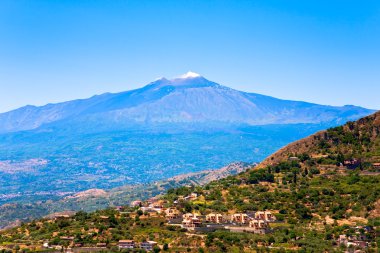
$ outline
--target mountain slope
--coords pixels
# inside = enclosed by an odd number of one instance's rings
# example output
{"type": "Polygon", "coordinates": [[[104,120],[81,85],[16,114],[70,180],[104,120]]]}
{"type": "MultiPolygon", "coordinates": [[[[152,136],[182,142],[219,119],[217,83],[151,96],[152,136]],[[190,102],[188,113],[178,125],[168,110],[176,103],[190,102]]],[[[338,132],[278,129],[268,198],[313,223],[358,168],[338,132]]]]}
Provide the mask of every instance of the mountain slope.
{"type": "Polygon", "coordinates": [[[57,200],[38,201],[38,202],[26,204],[17,203],[0,205],[0,230],[9,227],[28,221],[48,215],[53,213],[67,211],[71,212],[80,211],[84,211],[89,212],[109,207],[129,205],[131,201],[137,199],[144,200],[165,193],[168,189],[188,185],[204,185],[214,180],[220,179],[232,175],[236,175],[254,166],[239,162],[241,163],[233,163],[216,170],[210,170],[193,173],[185,174],[164,180],[148,184],[128,185],[116,188],[110,189],[106,191],[99,189],[92,189],[76,193],[57,200]]]}
{"type": "Polygon", "coordinates": [[[125,92],[113,94],[108,93],[84,99],[55,104],[49,104],[41,107],[29,106],[23,107],[16,110],[0,114],[0,133],[14,132],[35,129],[52,124],[58,129],[74,127],[78,129],[92,129],[96,126],[103,130],[111,129],[116,127],[125,128],[135,124],[140,125],[148,125],[154,123],[163,124],[186,123],[200,123],[208,125],[223,123],[224,124],[247,124],[251,125],[274,124],[303,123],[315,123],[328,122],[343,123],[348,120],[353,120],[369,114],[373,110],[352,106],[336,107],[319,105],[310,103],[284,100],[258,94],[237,91],[210,81],[201,76],[191,73],[179,78],[170,80],[163,78],[155,81],[142,88],[125,92]]]}
{"type": "Polygon", "coordinates": [[[55,245],[67,245],[66,236],[73,236],[73,242],[81,243],[85,247],[93,247],[98,243],[105,243],[109,250],[117,252],[116,246],[119,239],[132,239],[140,243],[152,237],[161,245],[168,244],[170,252],[322,252],[352,252],[360,249],[360,252],[379,252],[380,215],[379,204],[380,198],[380,170],[373,164],[377,161],[380,150],[379,121],[380,112],[354,122],[350,122],[343,126],[330,129],[291,144],[266,160],[260,166],[237,175],[214,181],[202,187],[182,187],[170,190],[162,198],[162,203],[167,207],[175,208],[184,213],[193,212],[202,215],[217,213],[225,215],[239,213],[250,214],[257,211],[269,210],[276,218],[276,222],[270,223],[272,229],[269,234],[238,233],[229,231],[232,227],[240,227],[230,223],[222,230],[201,234],[181,229],[177,226],[169,226],[161,215],[147,214],[131,209],[125,212],[108,209],[89,214],[81,212],[65,220],[42,220],[0,233],[0,241],[7,245],[17,244],[26,248],[40,246],[42,241],[48,240],[55,245]],[[340,160],[355,159],[368,164],[354,168],[341,165],[340,160]],[[342,238],[357,246],[340,245],[342,238]],[[197,193],[196,199],[184,200],[191,193],[197,193]]]}
{"type": "Polygon", "coordinates": [[[325,131],[321,131],[302,140],[293,143],[284,147],[264,160],[259,166],[264,167],[269,165],[273,165],[285,160],[289,157],[304,153],[322,158],[330,156],[329,159],[334,159],[338,163],[342,163],[346,160],[353,159],[361,159],[363,163],[380,163],[380,112],[377,112],[371,115],[354,122],[349,122],[344,125],[329,129],[325,131]]]}

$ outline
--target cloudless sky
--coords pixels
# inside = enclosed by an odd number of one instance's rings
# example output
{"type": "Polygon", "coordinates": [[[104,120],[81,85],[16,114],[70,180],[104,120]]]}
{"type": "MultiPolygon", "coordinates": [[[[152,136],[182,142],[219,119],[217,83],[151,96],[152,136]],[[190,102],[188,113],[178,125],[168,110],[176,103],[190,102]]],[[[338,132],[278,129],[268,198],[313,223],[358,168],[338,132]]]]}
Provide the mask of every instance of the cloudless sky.
{"type": "Polygon", "coordinates": [[[38,105],[87,97],[106,92],[118,92],[140,87],[162,76],[169,78],[180,75],[190,70],[201,74],[210,80],[240,90],[264,94],[286,99],[299,100],[334,105],[353,104],[380,110],[380,1],[362,0],[263,0],[253,1],[162,0],[109,1],[79,0],[0,0],[0,113],[28,104],[38,105]]]}

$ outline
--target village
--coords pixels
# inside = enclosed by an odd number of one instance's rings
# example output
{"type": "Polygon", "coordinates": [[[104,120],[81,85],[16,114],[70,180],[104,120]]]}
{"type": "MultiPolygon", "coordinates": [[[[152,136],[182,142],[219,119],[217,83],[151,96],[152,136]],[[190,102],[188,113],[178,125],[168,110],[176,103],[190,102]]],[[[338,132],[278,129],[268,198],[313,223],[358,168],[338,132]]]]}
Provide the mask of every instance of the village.
{"type": "MultiPolygon", "coordinates": [[[[273,232],[271,225],[285,223],[276,218],[276,210],[267,210],[240,212],[233,213],[211,212],[202,214],[196,211],[190,212],[184,212],[183,204],[191,201],[195,201],[201,197],[198,193],[193,192],[186,196],[180,196],[171,203],[167,200],[154,197],[145,201],[137,200],[131,202],[130,206],[119,206],[114,208],[119,215],[141,220],[157,217],[166,221],[163,225],[176,227],[192,235],[196,235],[201,236],[217,230],[223,230],[231,232],[240,233],[267,234],[273,232]]],[[[93,245],[84,245],[75,241],[75,237],[62,235],[59,240],[65,242],[55,246],[54,242],[44,241],[42,246],[45,250],[53,252],[62,251],[66,252],[101,251],[107,250],[111,246],[115,247],[122,251],[125,250],[141,250],[149,252],[152,251],[157,252],[168,247],[168,245],[160,245],[157,241],[151,240],[134,240],[134,238],[124,238],[112,243],[99,242],[93,245]]],[[[359,248],[364,249],[368,247],[368,239],[365,235],[373,233],[373,228],[366,226],[357,226],[349,229],[356,232],[351,235],[342,234],[336,239],[336,244],[348,248],[359,248]]],[[[57,214],[51,218],[56,221],[67,221],[75,214],[69,213],[64,214],[57,214]]],[[[108,216],[100,215],[99,219],[106,222],[112,218],[108,216]]]]}
{"type": "MultiPolygon", "coordinates": [[[[180,197],[171,205],[165,200],[157,198],[151,198],[145,201],[137,200],[132,202],[129,207],[125,206],[119,206],[114,208],[122,215],[127,215],[132,218],[144,219],[146,217],[164,217],[167,225],[178,227],[192,234],[199,234],[221,230],[227,230],[233,232],[262,234],[266,234],[271,232],[270,224],[279,222],[271,211],[263,211],[227,214],[214,212],[202,215],[196,212],[186,213],[182,213],[178,207],[182,203],[195,200],[199,197],[197,193],[192,193],[187,196],[180,197]]],[[[80,243],[75,243],[75,238],[72,236],[61,236],[60,240],[66,242],[67,247],[65,248],[60,245],[54,245],[47,241],[43,243],[43,248],[68,252],[77,252],[85,250],[90,251],[101,251],[107,248],[107,243],[98,243],[92,247],[85,247],[80,243]]],[[[164,245],[158,245],[157,241],[149,240],[140,242],[130,239],[122,239],[117,242],[117,247],[121,250],[141,249],[147,251],[154,251],[155,248],[164,248],[164,245]]],[[[54,220],[68,220],[73,214],[58,214],[53,217],[54,220]]],[[[107,216],[99,216],[99,219],[106,221],[110,218],[107,216]]]]}
{"type": "Polygon", "coordinates": [[[178,205],[180,201],[188,201],[195,200],[199,197],[197,193],[191,193],[190,195],[183,197],[179,197],[179,200],[174,201],[173,206],[165,207],[166,201],[153,198],[145,202],[139,201],[133,201],[131,204],[132,207],[137,207],[144,213],[155,213],[158,215],[164,215],[168,224],[181,227],[188,230],[190,232],[212,232],[216,230],[224,229],[233,232],[246,232],[258,234],[266,234],[271,232],[270,223],[277,222],[275,217],[271,211],[262,211],[230,214],[218,213],[214,212],[207,214],[201,214],[196,212],[190,213],[183,213],[174,205],[178,205]]]}

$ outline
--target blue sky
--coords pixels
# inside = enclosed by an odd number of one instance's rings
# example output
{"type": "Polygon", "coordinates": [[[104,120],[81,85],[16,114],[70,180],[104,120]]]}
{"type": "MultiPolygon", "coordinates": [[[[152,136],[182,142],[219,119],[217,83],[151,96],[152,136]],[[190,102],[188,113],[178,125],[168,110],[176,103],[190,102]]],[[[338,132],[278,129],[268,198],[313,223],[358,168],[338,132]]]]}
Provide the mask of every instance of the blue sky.
{"type": "Polygon", "coordinates": [[[243,1],[204,0],[148,1],[141,0],[131,1],[107,1],[1,0],[0,8],[0,113],[28,104],[41,105],[48,103],[88,97],[105,92],[117,92],[140,87],[161,76],[170,78],[191,70],[219,83],[236,89],[264,94],[286,99],[302,100],[324,104],[338,105],[351,104],[380,109],[380,1],[329,0],[305,1],[280,0],[243,1]]]}

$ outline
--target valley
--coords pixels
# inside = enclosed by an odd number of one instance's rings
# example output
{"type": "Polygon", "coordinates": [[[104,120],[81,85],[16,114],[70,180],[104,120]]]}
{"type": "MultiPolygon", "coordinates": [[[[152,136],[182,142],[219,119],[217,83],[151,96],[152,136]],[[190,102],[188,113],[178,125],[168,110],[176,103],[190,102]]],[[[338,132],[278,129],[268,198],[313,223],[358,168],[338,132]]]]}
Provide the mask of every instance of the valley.
{"type": "Polygon", "coordinates": [[[79,250],[88,248],[113,252],[122,251],[127,248],[138,251],[148,243],[153,251],[184,252],[342,252],[356,250],[363,252],[378,252],[380,223],[379,210],[380,188],[379,163],[378,159],[380,130],[380,113],[376,113],[360,120],[319,132],[289,145],[270,156],[257,166],[238,174],[210,182],[203,186],[194,184],[170,189],[163,195],[144,201],[137,197],[130,205],[100,210],[92,213],[78,212],[74,214],[57,216],[34,221],[13,229],[6,230],[0,233],[0,241],[6,251],[15,247],[36,250],[72,249],[79,250]],[[42,246],[41,241],[45,241],[47,246],[42,246]]]}

